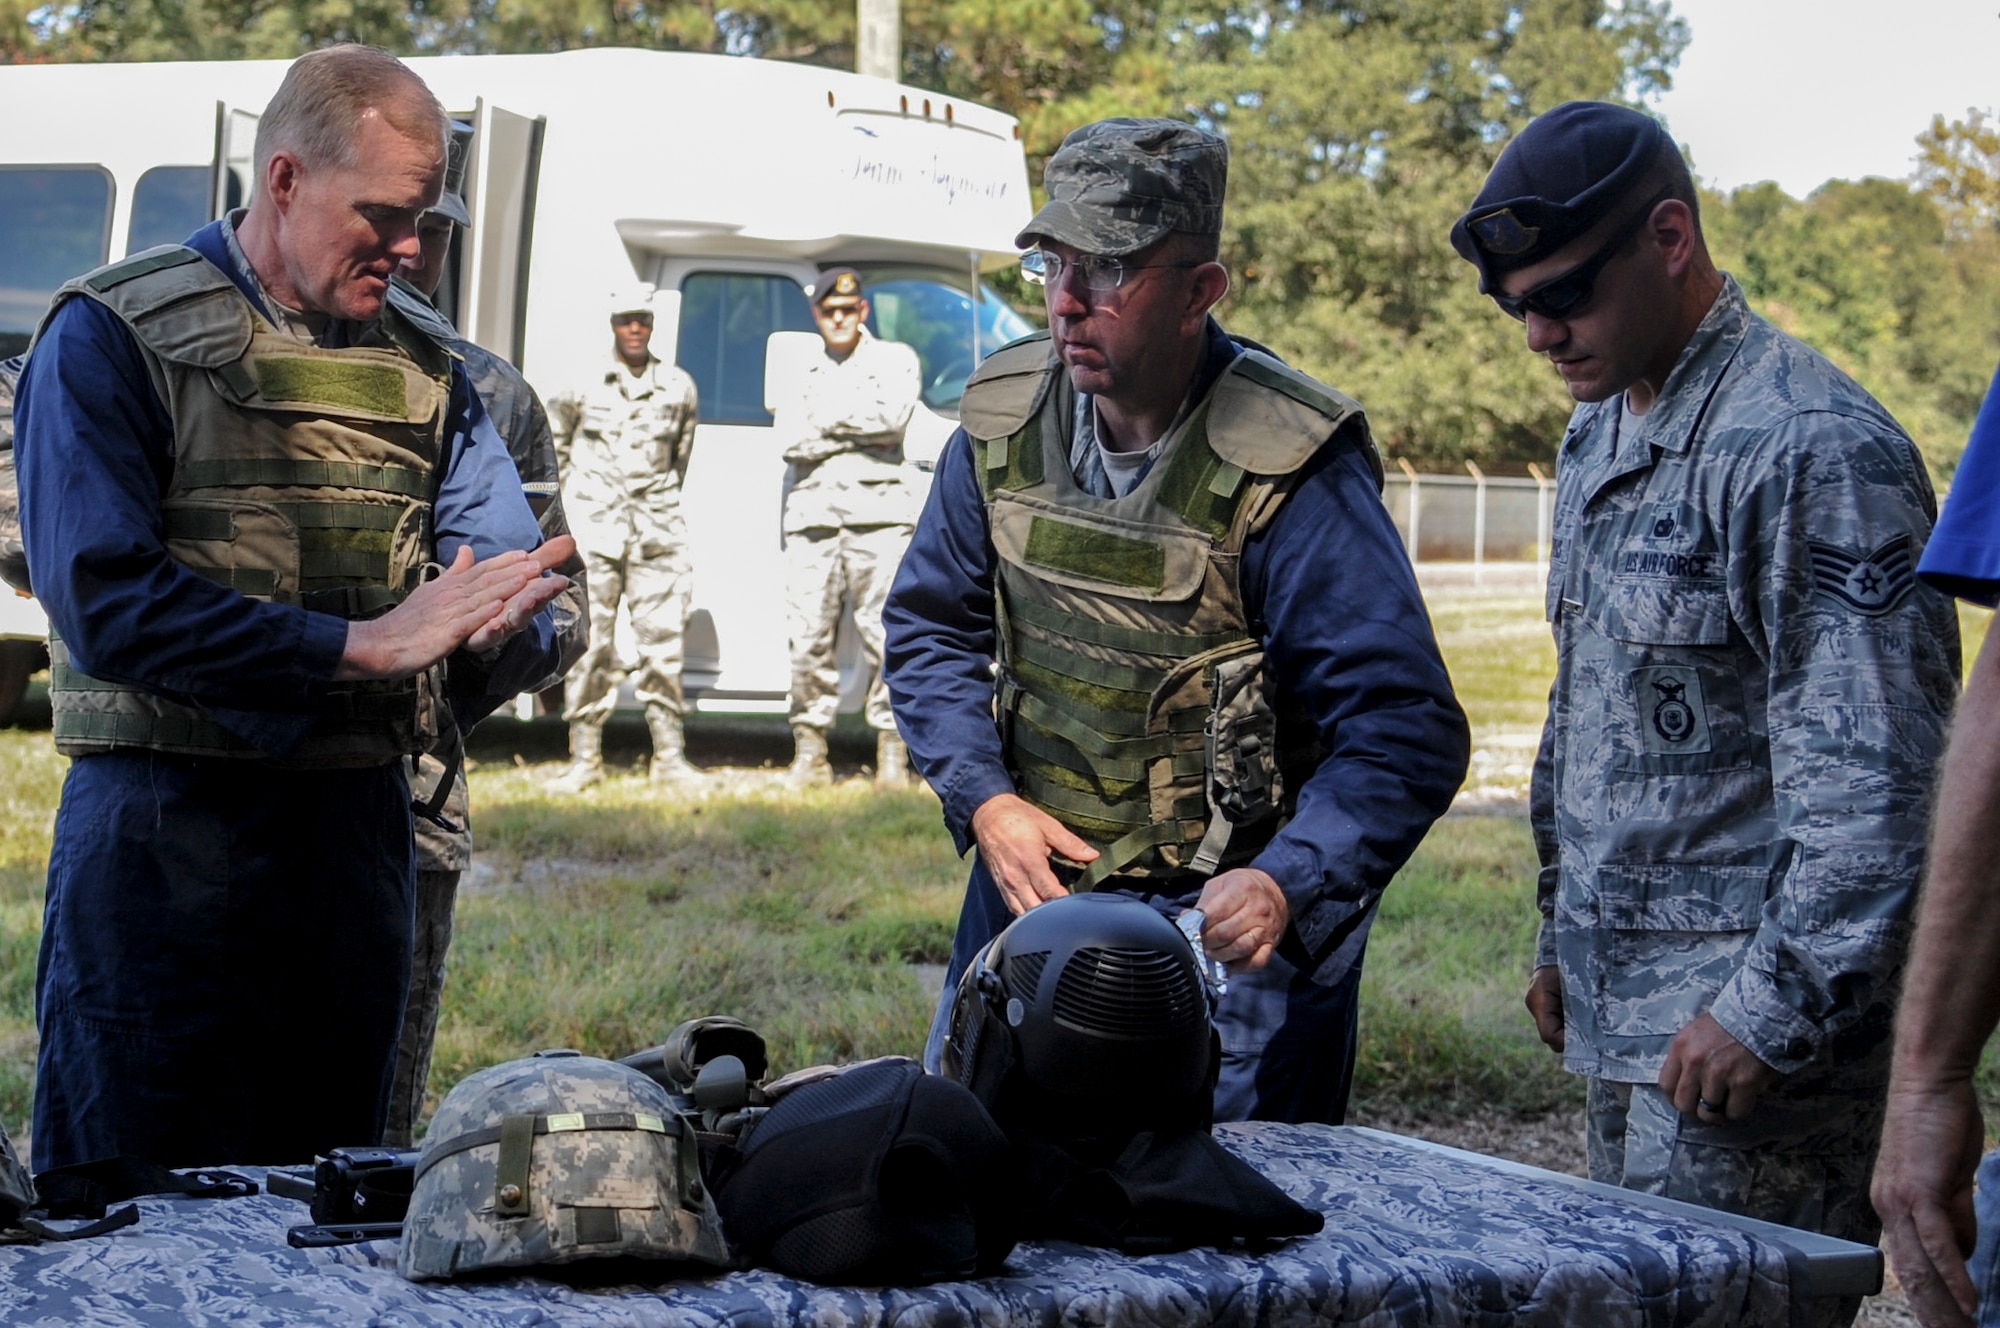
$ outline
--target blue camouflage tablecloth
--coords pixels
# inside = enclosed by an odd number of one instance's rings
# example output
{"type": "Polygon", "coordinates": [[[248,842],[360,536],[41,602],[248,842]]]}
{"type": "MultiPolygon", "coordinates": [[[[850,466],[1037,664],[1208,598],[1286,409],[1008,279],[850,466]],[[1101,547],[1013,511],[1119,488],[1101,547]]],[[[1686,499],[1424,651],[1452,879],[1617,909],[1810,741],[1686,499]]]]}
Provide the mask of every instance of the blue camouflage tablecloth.
{"type": "MultiPolygon", "coordinates": [[[[1235,1248],[1133,1258],[1062,1242],[1022,1244],[997,1278],[908,1289],[819,1287],[761,1271],[610,1286],[585,1263],[555,1277],[517,1276],[459,1284],[410,1284],[397,1275],[392,1241],[313,1251],[289,1248],[285,1228],[310,1221],[302,1202],[265,1195],[229,1200],[143,1199],[140,1224],[98,1239],[0,1249],[0,1322],[9,1325],[366,1325],[370,1328],[521,1328],[810,1325],[814,1328],[1105,1325],[1188,1328],[1198,1325],[1562,1325],[1786,1325],[1798,1253],[1783,1243],[1690,1213],[1663,1213],[1545,1172],[1482,1165],[1478,1160],[1366,1130],[1262,1124],[1218,1127],[1217,1136],[1297,1198],[1327,1214],[1326,1230],[1258,1255],[1235,1248]]],[[[651,1270],[625,1262],[615,1275],[647,1277],[651,1270]]]]}

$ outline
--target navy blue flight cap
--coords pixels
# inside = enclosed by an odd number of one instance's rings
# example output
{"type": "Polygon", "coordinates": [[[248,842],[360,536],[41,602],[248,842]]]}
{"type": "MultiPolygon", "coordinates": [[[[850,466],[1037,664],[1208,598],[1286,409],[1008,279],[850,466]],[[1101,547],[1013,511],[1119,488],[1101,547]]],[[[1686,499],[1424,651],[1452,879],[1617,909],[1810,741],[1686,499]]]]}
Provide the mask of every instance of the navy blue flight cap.
{"type": "Polygon", "coordinates": [[[1573,101],[1557,106],[1531,122],[1503,150],[1474,203],[1454,225],[1449,236],[1456,251],[1480,270],[1480,292],[1490,294],[1500,276],[1543,260],[1589,230],[1613,210],[1646,173],[1670,138],[1656,119],[1629,108],[1601,102],[1573,101]]]}

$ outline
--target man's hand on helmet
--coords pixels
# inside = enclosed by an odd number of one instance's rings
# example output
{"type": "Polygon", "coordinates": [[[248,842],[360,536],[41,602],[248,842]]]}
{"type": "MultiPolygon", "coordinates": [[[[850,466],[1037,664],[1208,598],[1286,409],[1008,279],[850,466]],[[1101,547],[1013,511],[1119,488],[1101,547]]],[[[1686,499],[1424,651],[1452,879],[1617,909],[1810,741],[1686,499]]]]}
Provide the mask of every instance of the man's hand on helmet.
{"type": "Polygon", "coordinates": [[[1196,906],[1204,912],[1209,922],[1203,932],[1203,945],[1209,955],[1237,973],[1264,968],[1289,924],[1289,903],[1274,879],[1268,873],[1248,867],[1230,870],[1213,877],[1203,889],[1196,906]]]}
{"type": "Polygon", "coordinates": [[[1049,866],[1052,852],[1077,863],[1087,863],[1098,857],[1097,851],[1043,811],[1014,794],[999,794],[982,804],[973,814],[971,826],[981,856],[1012,913],[1019,915],[1041,903],[1070,894],[1049,866]]]}

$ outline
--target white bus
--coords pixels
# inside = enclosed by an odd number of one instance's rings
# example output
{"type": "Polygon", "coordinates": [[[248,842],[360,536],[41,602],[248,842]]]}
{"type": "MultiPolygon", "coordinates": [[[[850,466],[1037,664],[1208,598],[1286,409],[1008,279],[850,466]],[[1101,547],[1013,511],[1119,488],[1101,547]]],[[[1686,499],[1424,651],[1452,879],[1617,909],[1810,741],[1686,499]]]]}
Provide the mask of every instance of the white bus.
{"type": "MultiPolygon", "coordinates": [[[[545,396],[601,368],[611,351],[604,298],[637,279],[657,286],[654,352],[688,370],[700,389],[701,419],[685,497],[696,582],[684,680],[696,709],[783,713],[789,682],[780,527],[784,468],[771,416],[817,343],[804,290],[822,266],[851,264],[867,276],[876,334],[913,345],[923,365],[925,404],[908,432],[907,455],[923,467],[949,435],[963,383],[981,357],[1030,329],[980,278],[1014,261],[1013,237],[1032,212],[1019,130],[1012,116],[917,89],[838,70],[710,55],[602,49],[544,55],[419,58],[409,62],[451,111],[477,128],[465,189],[474,224],[461,237],[439,301],[466,336],[512,359],[545,396]]],[[[285,61],[0,67],[0,121],[18,127],[0,157],[0,358],[24,348],[52,293],[66,278],[131,252],[176,241],[246,197],[256,116],[279,85],[285,61]]],[[[32,600],[0,595],[0,637],[31,649],[47,628],[32,600]]],[[[863,695],[850,633],[844,659],[849,709],[863,695]]]]}

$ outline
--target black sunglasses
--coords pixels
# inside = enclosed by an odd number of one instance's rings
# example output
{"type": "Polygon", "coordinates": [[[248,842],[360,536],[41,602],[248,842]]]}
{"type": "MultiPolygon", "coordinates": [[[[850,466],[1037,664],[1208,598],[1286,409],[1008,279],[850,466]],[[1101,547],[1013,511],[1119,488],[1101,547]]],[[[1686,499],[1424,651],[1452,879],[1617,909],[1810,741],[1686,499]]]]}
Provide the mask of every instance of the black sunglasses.
{"type": "Polygon", "coordinates": [[[1580,313],[1593,299],[1595,280],[1601,271],[1650,218],[1657,206],[1673,195],[1670,187],[1652,197],[1592,256],[1568,271],[1546,281],[1517,296],[1510,296],[1495,292],[1490,296],[1502,311],[1518,321],[1524,322],[1529,311],[1547,319],[1558,320],[1580,313]]]}

